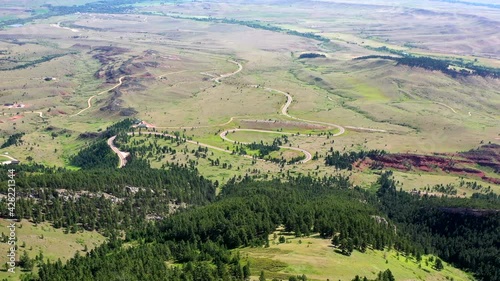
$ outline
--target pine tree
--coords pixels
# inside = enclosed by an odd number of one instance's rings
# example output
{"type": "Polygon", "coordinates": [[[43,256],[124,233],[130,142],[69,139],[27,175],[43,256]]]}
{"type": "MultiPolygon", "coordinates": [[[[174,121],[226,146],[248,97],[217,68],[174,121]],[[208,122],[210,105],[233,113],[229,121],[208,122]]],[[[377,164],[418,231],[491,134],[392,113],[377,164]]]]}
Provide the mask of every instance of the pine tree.
{"type": "Polygon", "coordinates": [[[265,276],[264,271],[261,271],[259,278],[259,281],[266,281],[266,280],[265,276]]]}
{"type": "Polygon", "coordinates": [[[20,258],[20,265],[23,269],[27,271],[31,271],[33,269],[34,265],[33,260],[29,257],[27,252],[25,250],[20,258]]]}
{"type": "Polygon", "coordinates": [[[435,263],[435,269],[439,271],[444,269],[444,266],[441,260],[442,259],[436,258],[435,263]]]}
{"type": "Polygon", "coordinates": [[[248,280],[250,277],[250,266],[249,261],[243,268],[243,276],[245,280],[248,280]]]}

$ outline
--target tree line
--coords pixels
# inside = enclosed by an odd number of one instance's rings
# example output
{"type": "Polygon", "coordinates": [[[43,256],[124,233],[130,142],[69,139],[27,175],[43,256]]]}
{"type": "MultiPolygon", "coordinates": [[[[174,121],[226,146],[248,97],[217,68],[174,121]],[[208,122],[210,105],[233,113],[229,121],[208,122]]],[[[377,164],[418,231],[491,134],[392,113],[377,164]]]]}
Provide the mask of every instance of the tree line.
{"type": "Polygon", "coordinates": [[[319,232],[326,238],[333,233],[340,233],[359,242],[358,248],[362,243],[372,247],[383,248],[397,239],[392,227],[379,223],[370,216],[374,214],[383,215],[371,205],[362,203],[368,195],[364,191],[348,189],[344,178],[333,177],[321,179],[316,179],[304,177],[290,178],[288,182],[275,180],[266,182],[254,181],[247,177],[238,182],[234,179],[227,184],[215,202],[207,205],[197,205],[156,222],[137,225],[126,230],[126,237],[123,241],[112,235],[109,242],[91,251],[85,255],[78,254],[64,265],[61,261],[47,262],[40,266],[38,274],[29,275],[25,280],[116,280],[116,276],[128,280],[230,280],[246,280],[250,273],[251,264],[240,258],[238,253],[232,250],[246,246],[269,246],[269,234],[281,225],[298,236],[319,232]],[[181,267],[167,266],[165,262],[182,264],[181,267]],[[131,247],[123,247],[123,243],[135,245],[131,247]]]}
{"type": "Polygon", "coordinates": [[[0,147],[1,148],[5,148],[10,146],[15,145],[17,146],[18,144],[23,142],[22,138],[24,135],[24,133],[17,133],[10,135],[7,139],[0,147]]]}
{"type": "Polygon", "coordinates": [[[466,62],[455,60],[438,59],[424,56],[415,56],[407,54],[403,54],[402,57],[375,55],[364,56],[355,58],[353,60],[378,59],[383,59],[396,61],[398,65],[405,65],[411,67],[418,67],[433,71],[439,71],[452,77],[473,75],[477,75],[483,77],[500,78],[500,68],[495,68],[477,65],[471,62],[466,63],[466,62]],[[461,68],[460,70],[456,70],[451,66],[455,65],[461,68]]]}
{"type": "Polygon", "coordinates": [[[500,249],[497,244],[500,239],[500,216],[498,196],[491,197],[477,192],[470,199],[412,195],[402,191],[397,191],[396,185],[391,172],[384,172],[378,180],[380,187],[377,193],[381,203],[380,207],[405,235],[414,242],[418,250],[425,253],[435,253],[444,260],[460,268],[474,273],[479,280],[492,281],[500,279],[500,249]]]}
{"type": "MultiPolygon", "coordinates": [[[[16,183],[20,192],[16,204],[17,219],[25,218],[35,222],[49,221],[56,227],[63,227],[69,232],[96,229],[109,237],[109,242],[83,255],[79,253],[65,264],[60,261],[42,263],[37,274],[24,276],[26,280],[116,280],[116,276],[128,280],[159,280],[166,277],[171,280],[245,280],[249,275],[251,265],[239,257],[236,250],[240,247],[269,247],[269,235],[280,226],[299,237],[318,233],[321,238],[328,239],[343,254],[348,256],[354,251],[394,249],[408,256],[417,256],[433,253],[458,267],[473,272],[479,280],[499,280],[499,248],[495,246],[500,239],[500,217],[498,197],[472,195],[471,199],[411,195],[398,189],[391,172],[383,172],[375,184],[378,188],[376,194],[351,185],[348,177],[339,175],[319,178],[308,176],[287,176],[259,182],[248,176],[231,179],[223,186],[219,196],[215,197],[215,184],[199,175],[197,169],[169,164],[163,169],[152,169],[147,162],[133,156],[125,168],[94,169],[90,164],[77,171],[34,164],[16,166],[16,183]],[[190,204],[187,209],[170,215],[167,205],[172,202],[190,204]],[[62,195],[57,189],[65,189],[69,195],[62,195]]],[[[108,128],[96,142],[101,142],[104,137],[115,134],[123,136],[128,124],[120,123],[108,128]]],[[[339,158],[339,164],[380,151],[344,155],[339,158]]],[[[0,181],[6,181],[7,170],[15,166],[0,166],[0,181]]],[[[6,202],[4,198],[0,203],[0,216],[8,217],[6,202]]],[[[84,155],[102,153],[96,149],[87,149],[84,155]]],[[[379,280],[390,280],[390,274],[382,273],[379,280]]],[[[7,187],[0,187],[5,194],[7,187]]]]}
{"type": "Polygon", "coordinates": [[[318,35],[312,32],[301,32],[272,25],[268,23],[263,23],[259,21],[247,21],[234,19],[220,18],[208,17],[204,18],[192,17],[176,16],[172,16],[173,18],[186,19],[198,21],[209,22],[221,23],[232,24],[236,24],[245,26],[256,29],[261,29],[275,32],[279,32],[291,35],[296,36],[317,40],[323,42],[330,42],[330,39],[320,35],[318,35]]]}
{"type": "Polygon", "coordinates": [[[357,151],[353,151],[341,153],[341,152],[336,150],[334,151],[332,147],[329,152],[325,158],[325,166],[333,166],[337,169],[343,169],[352,170],[352,164],[358,160],[362,160],[367,157],[372,158],[380,156],[387,153],[383,150],[375,150],[363,151],[365,150],[357,151]]]}

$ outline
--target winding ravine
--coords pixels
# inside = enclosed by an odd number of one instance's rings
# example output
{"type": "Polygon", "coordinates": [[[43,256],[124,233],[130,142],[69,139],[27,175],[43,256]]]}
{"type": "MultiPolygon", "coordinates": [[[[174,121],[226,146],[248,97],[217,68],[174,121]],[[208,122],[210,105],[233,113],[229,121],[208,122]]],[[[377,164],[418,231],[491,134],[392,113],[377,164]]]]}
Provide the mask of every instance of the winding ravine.
{"type": "Polygon", "coordinates": [[[91,100],[102,94],[113,90],[117,88],[122,85],[123,81],[123,79],[127,76],[123,76],[119,78],[119,82],[116,85],[109,89],[103,91],[97,94],[90,97],[87,102],[88,106],[87,108],[81,110],[77,113],[71,116],[76,116],[91,108],[92,106],[91,100]]]}

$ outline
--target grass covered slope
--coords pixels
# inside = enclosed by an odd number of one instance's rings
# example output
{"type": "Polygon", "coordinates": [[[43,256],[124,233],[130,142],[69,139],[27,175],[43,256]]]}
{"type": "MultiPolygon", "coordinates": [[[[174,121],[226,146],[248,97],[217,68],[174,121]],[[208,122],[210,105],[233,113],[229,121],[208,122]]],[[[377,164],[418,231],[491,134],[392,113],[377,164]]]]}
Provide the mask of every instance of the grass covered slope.
{"type": "MultiPolygon", "coordinates": [[[[370,279],[375,278],[379,272],[389,269],[397,280],[452,280],[473,280],[472,276],[445,263],[444,270],[439,271],[434,268],[434,262],[428,262],[429,258],[435,259],[432,255],[424,256],[419,264],[414,257],[406,259],[405,255],[394,250],[388,251],[368,250],[364,253],[357,251],[353,252],[351,256],[345,256],[335,251],[329,239],[322,239],[316,236],[298,238],[293,236],[286,236],[287,243],[279,243],[277,238],[268,248],[246,248],[240,250],[241,255],[249,260],[252,270],[252,275],[257,278],[262,270],[267,278],[284,278],[291,275],[300,275],[305,274],[309,280],[350,280],[356,275],[365,276],[370,279]]],[[[271,234],[270,239],[274,239],[271,234]]]]}
{"type": "MultiPolygon", "coordinates": [[[[75,233],[65,233],[65,229],[57,229],[47,222],[35,224],[26,220],[23,220],[15,225],[17,225],[16,229],[18,250],[17,252],[18,258],[26,251],[31,259],[35,259],[38,256],[43,255],[43,262],[51,261],[54,262],[59,259],[64,262],[74,256],[76,252],[80,252],[82,255],[107,241],[107,239],[96,231],[79,231],[75,233]]],[[[2,267],[0,271],[0,280],[20,280],[21,267],[18,267],[15,275],[8,272],[2,267]]],[[[8,231],[7,227],[11,222],[4,219],[0,219],[0,227],[2,227],[2,234],[8,235],[8,231]]],[[[0,251],[7,253],[10,246],[6,243],[0,243],[0,251]]],[[[1,255],[0,262],[3,265],[7,260],[7,256],[1,255]]],[[[35,264],[35,271],[37,267],[35,264]]]]}

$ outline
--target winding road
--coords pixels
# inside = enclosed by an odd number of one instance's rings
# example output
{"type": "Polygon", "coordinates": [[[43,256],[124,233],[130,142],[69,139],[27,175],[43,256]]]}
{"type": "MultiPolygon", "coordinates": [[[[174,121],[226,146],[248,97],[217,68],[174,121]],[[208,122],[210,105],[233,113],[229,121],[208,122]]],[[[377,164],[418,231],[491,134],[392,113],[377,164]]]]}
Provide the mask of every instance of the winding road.
{"type": "MultiPolygon", "coordinates": [[[[121,76],[117,84],[110,88],[90,97],[87,102],[88,107],[81,110],[77,113],[70,116],[77,116],[84,112],[92,107],[92,100],[96,97],[100,95],[113,90],[119,87],[123,84],[123,79],[127,77],[128,76],[121,76]]],[[[219,77],[215,77],[210,80],[212,80],[218,83],[221,83],[220,79],[227,78],[231,76],[235,75],[243,70],[243,66],[240,63],[233,60],[228,61],[232,63],[238,65],[238,70],[235,71],[230,73],[220,75],[219,77]]],[[[184,71],[179,71],[177,72],[173,72],[165,74],[158,76],[158,79],[160,79],[164,76],[170,74],[186,72],[184,71]]],[[[39,117],[43,117],[41,112],[39,117]]],[[[229,123],[233,120],[231,120],[227,123],[229,123]]]]}
{"type": "Polygon", "coordinates": [[[109,89],[103,91],[97,94],[90,97],[87,102],[88,106],[87,108],[81,110],[77,113],[70,116],[75,116],[79,115],[92,107],[92,105],[91,101],[96,97],[102,94],[113,90],[121,86],[123,82],[123,79],[127,76],[123,76],[119,78],[119,81],[116,85],[109,89]]]}
{"type": "MultiPolygon", "coordinates": [[[[345,129],[341,126],[336,124],[325,122],[310,120],[300,118],[292,116],[288,113],[288,109],[292,103],[293,102],[293,98],[289,93],[275,89],[266,87],[262,88],[264,89],[271,92],[276,92],[284,95],[288,98],[286,102],[281,109],[281,114],[287,117],[295,120],[302,121],[308,123],[318,124],[325,125],[339,129],[339,132],[336,133],[332,136],[339,136],[345,133],[345,129]]],[[[252,85],[251,87],[259,88],[261,87],[257,85],[252,85]]]]}
{"type": "Polygon", "coordinates": [[[127,162],[127,160],[126,158],[131,154],[128,152],[123,152],[118,149],[114,144],[114,141],[116,137],[116,135],[114,136],[109,138],[107,141],[108,146],[112,149],[114,153],[118,155],[119,159],[119,166],[117,167],[121,168],[125,166],[127,162]]]}
{"type": "MultiPolygon", "coordinates": [[[[226,130],[220,133],[219,136],[223,139],[227,141],[232,143],[236,143],[236,141],[232,140],[227,137],[228,132],[247,131],[254,132],[271,133],[283,135],[292,135],[292,133],[284,132],[279,132],[263,130],[253,129],[229,129],[231,130],[226,130]]],[[[288,146],[279,146],[280,148],[298,151],[304,154],[305,155],[305,159],[299,162],[301,163],[305,163],[309,162],[312,158],[312,154],[308,151],[304,149],[288,146]]],[[[244,144],[248,144],[250,143],[240,142],[238,143],[244,144]]]]}
{"type": "MultiPolygon", "coordinates": [[[[289,114],[288,110],[293,101],[293,97],[289,93],[279,90],[267,87],[262,87],[258,85],[250,85],[250,87],[257,88],[262,88],[267,91],[274,92],[284,95],[287,99],[285,103],[281,108],[281,114],[291,119],[308,123],[324,125],[331,127],[337,128],[339,131],[332,136],[339,136],[345,133],[345,128],[339,125],[331,123],[304,119],[293,116],[289,114]]],[[[230,139],[226,136],[229,132],[246,131],[286,135],[292,135],[292,133],[265,130],[251,129],[243,129],[236,128],[223,131],[219,135],[222,139],[235,144],[236,141],[230,139]]],[[[115,135],[107,140],[107,142],[110,147],[120,158],[120,168],[126,165],[126,157],[128,156],[128,152],[122,152],[114,145],[115,135]]],[[[159,129],[187,129],[202,128],[219,127],[228,125],[233,121],[235,117],[231,117],[228,121],[222,124],[202,126],[191,126],[153,127],[159,129]]],[[[239,62],[232,60],[228,61],[239,66],[238,69],[232,73],[223,74],[217,77],[207,73],[202,73],[202,74],[214,77],[211,80],[221,84],[221,79],[227,78],[237,74],[243,70],[243,66],[239,62]]],[[[307,150],[295,147],[287,146],[280,146],[280,148],[298,151],[305,155],[305,159],[299,162],[302,163],[306,163],[312,160],[312,154],[307,150]]],[[[204,147],[228,153],[234,153],[232,151],[215,146],[191,140],[184,140],[188,143],[195,144],[204,147]]],[[[112,90],[121,85],[123,77],[121,77],[118,84],[112,88],[89,98],[87,108],[80,111],[77,115],[90,108],[92,98],[105,92],[112,90]]],[[[347,126],[345,127],[359,130],[363,130],[375,132],[387,132],[383,130],[358,127],[347,126]]],[[[169,134],[158,132],[151,132],[147,131],[140,134],[160,135],[175,138],[176,136],[169,134]]],[[[255,159],[254,157],[249,155],[242,155],[243,157],[255,159]]],[[[267,161],[263,159],[258,159],[256,160],[267,161]]],[[[128,133],[129,136],[135,133],[128,133]]]]}
{"type": "Polygon", "coordinates": [[[221,83],[220,79],[227,78],[229,77],[237,74],[243,70],[243,66],[239,62],[232,60],[230,60],[228,61],[234,64],[238,65],[238,70],[235,71],[230,73],[220,75],[219,77],[214,77],[212,80],[218,83],[221,83]]]}
{"type": "MultiPolygon", "coordinates": [[[[127,162],[126,158],[127,158],[130,153],[121,151],[115,146],[114,141],[116,136],[108,138],[107,143],[119,158],[120,159],[119,164],[119,169],[125,166],[127,162]]],[[[212,149],[227,153],[234,153],[232,151],[215,146],[198,142],[196,141],[184,139],[185,142],[212,149]]],[[[174,135],[158,132],[151,132],[147,131],[145,132],[141,132],[141,134],[155,135],[159,135],[174,138],[178,138],[174,135]]],[[[249,155],[241,155],[246,158],[253,159],[255,157],[249,155]]],[[[138,133],[129,132],[128,135],[133,135],[138,133]]],[[[267,160],[255,158],[256,160],[263,161],[267,160]]]]}

